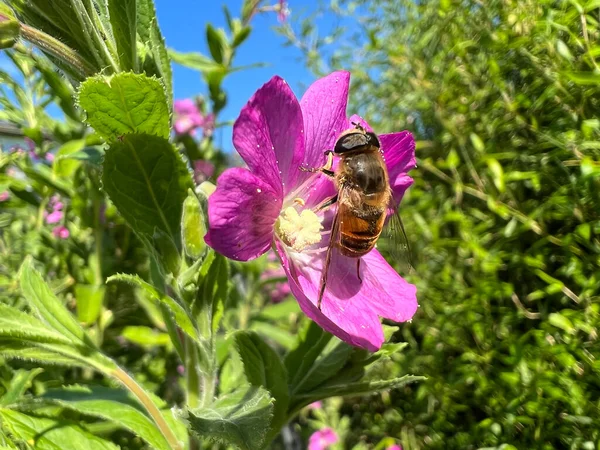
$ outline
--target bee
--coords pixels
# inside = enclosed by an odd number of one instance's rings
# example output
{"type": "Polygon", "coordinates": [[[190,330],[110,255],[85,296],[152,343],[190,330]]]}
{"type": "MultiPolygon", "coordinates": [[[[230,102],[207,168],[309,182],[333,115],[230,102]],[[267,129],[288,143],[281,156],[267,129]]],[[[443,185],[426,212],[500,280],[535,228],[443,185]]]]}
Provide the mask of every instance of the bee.
{"type": "MultiPolygon", "coordinates": [[[[354,127],[343,132],[337,140],[333,151],[326,151],[327,161],[324,167],[304,170],[312,172],[320,172],[332,178],[337,188],[337,194],[315,208],[320,211],[337,203],[338,207],[333,220],[331,235],[321,278],[317,308],[320,309],[327,282],[327,275],[334,246],[343,255],[357,260],[356,271],[358,279],[362,282],[360,275],[361,258],[373,249],[383,230],[387,215],[392,203],[392,193],[387,168],[381,150],[381,144],[376,134],[366,130],[358,123],[353,123],[354,127]],[[333,168],[333,156],[339,156],[339,164],[334,172],[333,168]]],[[[401,223],[393,228],[405,236],[401,223]]]]}

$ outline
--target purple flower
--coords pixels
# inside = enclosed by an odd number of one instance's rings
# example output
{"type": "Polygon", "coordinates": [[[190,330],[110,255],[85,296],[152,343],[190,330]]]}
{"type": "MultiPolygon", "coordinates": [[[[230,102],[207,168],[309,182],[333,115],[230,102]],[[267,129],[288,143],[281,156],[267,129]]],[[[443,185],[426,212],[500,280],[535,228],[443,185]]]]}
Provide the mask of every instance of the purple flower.
{"type": "Polygon", "coordinates": [[[10,193],[7,191],[2,191],[4,192],[0,192],[0,202],[3,202],[8,200],[10,196],[10,193]]]}
{"type": "Polygon", "coordinates": [[[66,227],[62,226],[57,226],[51,231],[55,238],[66,239],[70,236],[70,232],[69,231],[66,227]]]}
{"type": "Polygon", "coordinates": [[[194,135],[197,128],[203,128],[205,137],[211,135],[214,129],[214,115],[212,114],[203,115],[198,106],[192,99],[183,99],[174,102],[175,121],[174,126],[175,132],[180,135],[187,134],[194,135]]]}
{"type": "Polygon", "coordinates": [[[329,428],[324,428],[320,430],[315,432],[310,436],[308,446],[308,450],[326,450],[329,446],[338,442],[339,438],[333,429],[329,428]]]}
{"type": "Polygon", "coordinates": [[[202,160],[198,160],[193,163],[195,181],[199,184],[209,179],[213,175],[215,170],[215,166],[210,161],[202,160]]]}
{"type": "MultiPolygon", "coordinates": [[[[327,176],[300,171],[300,167],[320,167],[325,163],[324,151],[332,149],[339,134],[352,126],[351,121],[362,120],[357,116],[346,118],[346,109],[350,74],[346,72],[336,72],[313,83],[299,102],[284,80],[276,76],[258,90],[242,110],[233,130],[233,144],[249,168],[229,168],[219,177],[216,190],[209,198],[209,230],[205,241],[217,251],[232,259],[245,261],[258,257],[272,247],[276,250],[287,276],[291,290],[304,313],[324,329],[350,344],[374,351],[380,348],[384,340],[379,315],[400,323],[411,319],[417,309],[416,288],[402,279],[375,249],[361,258],[361,281],[356,274],[356,259],[345,257],[334,249],[329,270],[329,278],[320,311],[316,305],[335,206],[327,211],[314,212],[313,208],[336,193],[333,182],[327,176]]],[[[415,166],[414,141],[410,132],[379,135],[390,178],[395,206],[413,181],[406,173],[415,166]]]]}
{"type": "Polygon", "coordinates": [[[281,23],[285,23],[290,14],[290,10],[289,10],[287,2],[284,0],[279,0],[278,4],[276,8],[278,12],[278,21],[281,23]]]}
{"type": "Polygon", "coordinates": [[[48,224],[54,224],[59,222],[63,219],[64,215],[65,214],[61,211],[59,210],[55,210],[45,216],[47,225],[48,224]]]}

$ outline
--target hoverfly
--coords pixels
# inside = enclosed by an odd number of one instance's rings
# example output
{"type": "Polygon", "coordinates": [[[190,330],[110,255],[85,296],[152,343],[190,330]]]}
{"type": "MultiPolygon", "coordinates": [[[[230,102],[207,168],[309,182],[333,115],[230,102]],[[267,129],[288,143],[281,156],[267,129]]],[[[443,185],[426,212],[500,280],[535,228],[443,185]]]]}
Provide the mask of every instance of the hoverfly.
{"type": "MultiPolygon", "coordinates": [[[[317,207],[319,211],[337,203],[338,207],[333,220],[331,235],[321,278],[317,308],[320,309],[327,282],[327,275],[334,246],[342,255],[357,259],[357,276],[361,282],[360,272],[361,258],[373,249],[382,232],[387,216],[392,204],[392,192],[386,165],[382,155],[380,141],[375,133],[367,131],[359,124],[353,122],[354,128],[344,131],[337,140],[333,151],[326,151],[327,161],[324,167],[303,170],[322,173],[332,178],[337,188],[337,194],[317,207]],[[338,167],[333,171],[333,155],[340,157],[338,167]]],[[[391,219],[389,234],[395,239],[402,242],[403,249],[408,255],[410,250],[399,214],[394,214],[391,219]]]]}

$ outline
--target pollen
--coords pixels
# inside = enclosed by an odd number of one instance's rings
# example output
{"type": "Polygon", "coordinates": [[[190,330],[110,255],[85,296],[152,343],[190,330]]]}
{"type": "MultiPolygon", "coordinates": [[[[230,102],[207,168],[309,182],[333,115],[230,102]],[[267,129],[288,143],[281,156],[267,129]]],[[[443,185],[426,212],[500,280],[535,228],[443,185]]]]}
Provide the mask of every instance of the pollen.
{"type": "Polygon", "coordinates": [[[321,231],[323,227],[318,216],[311,209],[303,209],[300,214],[294,207],[290,206],[283,210],[278,219],[276,225],[277,233],[283,242],[295,250],[300,252],[311,245],[318,243],[321,239],[321,231]]]}

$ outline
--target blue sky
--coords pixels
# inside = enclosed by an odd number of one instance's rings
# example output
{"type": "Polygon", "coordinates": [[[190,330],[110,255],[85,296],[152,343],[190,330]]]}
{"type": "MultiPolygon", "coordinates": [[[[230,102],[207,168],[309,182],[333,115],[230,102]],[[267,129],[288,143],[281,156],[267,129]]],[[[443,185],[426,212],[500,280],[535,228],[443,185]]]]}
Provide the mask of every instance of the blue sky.
{"type": "MultiPolygon", "coordinates": [[[[279,75],[285,79],[297,95],[301,95],[307,85],[313,81],[314,77],[299,59],[301,53],[297,49],[283,46],[285,39],[274,31],[273,27],[278,25],[276,13],[267,13],[256,16],[252,21],[253,30],[247,41],[239,48],[235,61],[235,66],[246,65],[261,62],[268,63],[267,67],[252,69],[232,74],[226,79],[225,88],[228,94],[228,103],[219,120],[225,121],[235,119],[242,107],[256,90],[274,75],[279,75]]],[[[155,0],[159,23],[168,46],[180,52],[198,51],[204,54],[208,54],[205,36],[206,23],[210,23],[216,27],[226,28],[222,5],[226,3],[235,18],[240,14],[242,0],[227,0],[219,2],[207,2],[200,0],[155,0]]],[[[183,98],[206,93],[206,88],[198,72],[174,64],[174,93],[175,99],[183,98]]],[[[290,0],[289,4],[292,14],[313,12],[318,6],[317,0],[290,0]]],[[[223,130],[217,137],[217,142],[226,150],[231,150],[231,130],[223,130]]],[[[328,21],[326,16],[323,21],[326,27],[328,21]]]]}

